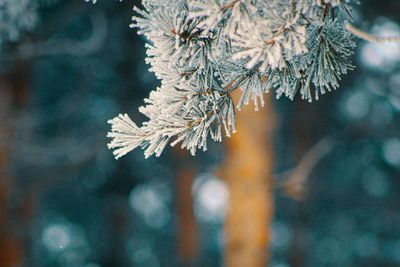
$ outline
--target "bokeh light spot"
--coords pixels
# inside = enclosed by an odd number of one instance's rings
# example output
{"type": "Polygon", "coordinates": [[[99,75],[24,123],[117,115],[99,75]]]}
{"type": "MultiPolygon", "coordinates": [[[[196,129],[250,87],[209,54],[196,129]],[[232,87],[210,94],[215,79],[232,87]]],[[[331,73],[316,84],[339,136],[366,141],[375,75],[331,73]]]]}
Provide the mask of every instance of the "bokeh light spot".
{"type": "Polygon", "coordinates": [[[61,251],[63,250],[70,244],[71,240],[69,230],[66,225],[60,224],[52,224],[54,225],[49,225],[43,232],[42,237],[42,241],[47,249],[50,251],[55,252],[61,251]]]}
{"type": "Polygon", "coordinates": [[[392,138],[385,141],[382,148],[383,156],[384,160],[389,164],[395,166],[400,166],[400,140],[397,138],[392,138]]]}
{"type": "Polygon", "coordinates": [[[195,201],[195,212],[197,217],[201,220],[207,222],[221,222],[225,217],[226,211],[228,206],[229,196],[229,191],[227,185],[222,181],[213,175],[211,174],[203,174],[198,177],[193,185],[192,191],[194,195],[195,201]]]}

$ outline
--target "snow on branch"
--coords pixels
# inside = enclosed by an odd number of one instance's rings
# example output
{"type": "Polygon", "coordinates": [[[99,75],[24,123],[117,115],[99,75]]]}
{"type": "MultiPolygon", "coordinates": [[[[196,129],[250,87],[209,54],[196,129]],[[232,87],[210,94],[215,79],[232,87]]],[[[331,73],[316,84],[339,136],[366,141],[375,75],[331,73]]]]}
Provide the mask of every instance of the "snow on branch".
{"type": "Polygon", "coordinates": [[[138,110],[149,119],[139,127],[124,114],[110,121],[112,128],[108,136],[112,138],[109,148],[116,149],[114,153],[117,159],[136,147],[142,147],[146,157],[153,155],[159,156],[167,144],[175,145],[179,143],[193,154],[199,149],[207,150],[207,140],[221,141],[223,135],[229,136],[236,131],[235,112],[236,108],[230,94],[237,89],[242,90],[242,96],[237,105],[238,110],[253,101],[256,109],[264,104],[263,95],[275,90],[277,97],[284,96],[293,99],[298,93],[304,99],[310,102],[321,95],[338,88],[341,77],[353,68],[350,61],[355,45],[349,32],[345,28],[344,21],[350,14],[352,5],[357,4],[356,0],[170,0],[142,0],[143,9],[135,8],[137,15],[133,17],[132,27],[148,39],[146,61],[161,83],[160,87],[153,91],[145,101],[145,105],[138,110]]]}

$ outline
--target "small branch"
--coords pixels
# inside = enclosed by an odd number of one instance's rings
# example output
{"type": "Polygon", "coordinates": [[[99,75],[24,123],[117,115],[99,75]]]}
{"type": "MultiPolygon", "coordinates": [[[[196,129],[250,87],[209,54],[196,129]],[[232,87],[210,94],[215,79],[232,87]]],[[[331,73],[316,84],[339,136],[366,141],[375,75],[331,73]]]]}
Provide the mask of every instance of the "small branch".
{"type": "Polygon", "coordinates": [[[233,0],[232,2],[228,3],[221,7],[220,11],[224,11],[228,9],[233,8],[238,1],[239,3],[239,0],[233,0]]]}
{"type": "Polygon", "coordinates": [[[324,22],[325,20],[326,19],[331,6],[328,2],[327,5],[326,3],[323,10],[322,19],[324,22]]]}
{"type": "Polygon", "coordinates": [[[295,168],[291,170],[286,172],[288,177],[287,179],[280,183],[275,184],[274,189],[282,189],[290,196],[296,199],[302,199],[305,192],[305,184],[307,180],[310,176],[316,165],[333,149],[335,142],[330,136],[324,138],[311,147],[306,153],[295,168]]]}
{"type": "Polygon", "coordinates": [[[369,34],[359,29],[348,23],[345,26],[346,30],[348,31],[357,37],[366,41],[373,42],[381,43],[388,42],[396,42],[400,43],[400,36],[378,36],[369,34]]]}

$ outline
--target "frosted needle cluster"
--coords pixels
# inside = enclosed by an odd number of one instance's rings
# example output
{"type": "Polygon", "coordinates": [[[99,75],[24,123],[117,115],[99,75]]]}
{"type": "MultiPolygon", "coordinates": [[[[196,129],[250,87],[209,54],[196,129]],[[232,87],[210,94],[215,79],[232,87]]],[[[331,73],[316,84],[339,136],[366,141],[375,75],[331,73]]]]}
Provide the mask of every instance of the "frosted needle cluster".
{"type": "Polygon", "coordinates": [[[357,1],[347,0],[150,0],[144,0],[142,9],[135,7],[135,15],[131,26],[148,39],[146,61],[161,83],[145,100],[145,105],[138,110],[148,118],[140,127],[125,114],[110,120],[111,127],[109,148],[114,150],[115,157],[119,158],[138,147],[142,148],[146,157],[153,155],[159,156],[168,143],[174,146],[178,144],[189,151],[194,155],[198,149],[207,150],[207,140],[221,141],[223,135],[228,137],[236,132],[235,112],[252,101],[256,110],[264,105],[264,94],[274,91],[278,99],[283,96],[293,99],[297,95],[309,102],[316,100],[322,95],[338,88],[341,77],[353,68],[349,59],[356,47],[351,35],[345,28],[343,19],[350,19],[351,7],[357,1]],[[240,90],[242,95],[238,103],[233,102],[231,95],[234,90],[240,90]]]}

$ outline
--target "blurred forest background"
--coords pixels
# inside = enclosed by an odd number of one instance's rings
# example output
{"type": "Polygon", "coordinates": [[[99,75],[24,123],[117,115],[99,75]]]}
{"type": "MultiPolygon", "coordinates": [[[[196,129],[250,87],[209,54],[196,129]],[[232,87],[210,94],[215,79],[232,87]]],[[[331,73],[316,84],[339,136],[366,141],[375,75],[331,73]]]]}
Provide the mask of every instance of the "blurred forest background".
{"type": "MultiPolygon", "coordinates": [[[[239,137],[223,144],[213,144],[208,151],[192,157],[185,152],[169,149],[159,158],[144,159],[142,151],[134,151],[119,161],[115,160],[106,146],[109,127],[106,121],[121,112],[129,113],[134,118],[143,119],[137,110],[148,93],[159,84],[144,62],[144,41],[129,27],[133,5],[140,5],[139,1],[119,1],[103,0],[94,5],[77,0],[0,0],[0,118],[0,266],[5,267],[116,267],[134,266],[147,267],[172,266],[242,266],[234,263],[235,257],[268,258],[271,267],[372,266],[400,266],[400,44],[375,44],[357,40],[358,46],[354,61],[357,68],[344,78],[340,89],[311,104],[296,98],[294,102],[284,99],[277,101],[272,97],[267,108],[257,113],[248,106],[239,122],[239,137]],[[265,174],[251,182],[265,186],[239,191],[249,185],[238,183],[253,172],[265,174]],[[250,254],[259,249],[262,255],[250,254]]],[[[381,35],[400,34],[400,2],[396,0],[364,0],[354,11],[354,23],[369,32],[381,35]]],[[[252,266],[263,266],[262,260],[252,266]]]]}

